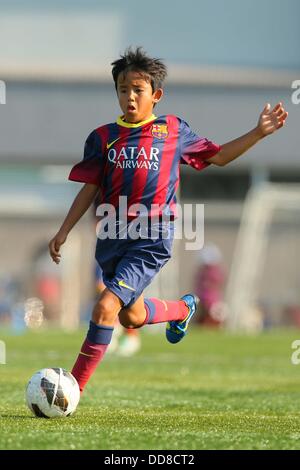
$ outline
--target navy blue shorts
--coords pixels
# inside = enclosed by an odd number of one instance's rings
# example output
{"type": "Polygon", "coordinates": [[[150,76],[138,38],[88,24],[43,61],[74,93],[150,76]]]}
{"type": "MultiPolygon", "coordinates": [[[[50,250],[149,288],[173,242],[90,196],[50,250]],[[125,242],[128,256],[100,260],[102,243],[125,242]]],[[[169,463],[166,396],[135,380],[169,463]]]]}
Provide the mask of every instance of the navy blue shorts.
{"type": "Polygon", "coordinates": [[[125,239],[111,239],[107,238],[103,240],[98,238],[96,248],[95,257],[103,272],[103,281],[107,288],[116,294],[121,300],[126,307],[132,306],[143,292],[146,287],[150,284],[154,277],[167,262],[171,257],[171,253],[174,234],[174,222],[170,221],[157,224],[157,234],[155,238],[150,238],[150,229],[148,233],[149,238],[139,238],[135,240],[129,238],[125,239]]]}

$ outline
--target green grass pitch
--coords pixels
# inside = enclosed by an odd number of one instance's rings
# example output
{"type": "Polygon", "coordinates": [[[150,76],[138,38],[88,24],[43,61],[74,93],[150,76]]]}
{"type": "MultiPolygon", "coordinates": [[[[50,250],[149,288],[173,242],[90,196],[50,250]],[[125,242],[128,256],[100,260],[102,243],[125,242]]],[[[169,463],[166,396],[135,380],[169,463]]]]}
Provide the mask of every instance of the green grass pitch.
{"type": "Polygon", "coordinates": [[[34,372],[44,367],[58,366],[70,369],[83,339],[84,330],[71,334],[48,330],[16,336],[0,333],[0,339],[5,341],[7,350],[7,365],[0,365],[0,449],[157,449],[300,449],[300,366],[291,365],[291,342],[300,338],[300,330],[266,332],[258,336],[231,335],[221,331],[205,331],[194,327],[185,340],[176,346],[166,343],[163,332],[156,334],[143,333],[143,346],[141,352],[132,358],[107,357],[89,383],[75,415],[64,419],[42,419],[33,417],[24,402],[24,391],[27,381],[34,372]]]}

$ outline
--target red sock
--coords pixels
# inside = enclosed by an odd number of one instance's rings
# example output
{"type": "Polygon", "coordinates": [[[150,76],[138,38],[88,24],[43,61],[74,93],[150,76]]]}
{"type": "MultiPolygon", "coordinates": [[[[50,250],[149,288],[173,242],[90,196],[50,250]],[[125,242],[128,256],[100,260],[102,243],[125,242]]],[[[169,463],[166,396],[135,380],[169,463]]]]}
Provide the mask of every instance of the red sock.
{"type": "Polygon", "coordinates": [[[110,342],[112,336],[113,328],[97,325],[91,321],[89,330],[80,352],[72,370],[72,374],[76,379],[79,385],[80,391],[82,392],[86,384],[104,355],[110,342]]]}
{"type": "Polygon", "coordinates": [[[91,343],[86,338],[80,352],[72,370],[72,374],[76,379],[79,385],[80,391],[82,392],[91,375],[92,375],[96,368],[98,364],[102,359],[107,349],[108,345],[102,345],[91,343]]]}
{"type": "Polygon", "coordinates": [[[175,301],[167,301],[161,300],[154,298],[146,299],[144,301],[147,314],[144,324],[150,324],[159,323],[177,320],[183,320],[187,316],[188,312],[188,308],[183,300],[175,301]]]}

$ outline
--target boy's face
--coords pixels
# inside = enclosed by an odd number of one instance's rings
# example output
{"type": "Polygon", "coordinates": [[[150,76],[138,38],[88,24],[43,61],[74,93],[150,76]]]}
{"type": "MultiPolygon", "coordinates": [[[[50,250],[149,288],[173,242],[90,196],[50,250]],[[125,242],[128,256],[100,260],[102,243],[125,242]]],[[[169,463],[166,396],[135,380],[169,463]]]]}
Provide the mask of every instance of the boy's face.
{"type": "Polygon", "coordinates": [[[162,89],[158,89],[153,94],[151,83],[146,80],[139,72],[130,71],[125,74],[121,73],[119,74],[117,82],[117,92],[120,106],[124,115],[124,120],[129,123],[137,123],[145,120],[151,117],[154,105],[160,100],[163,94],[162,89]]]}

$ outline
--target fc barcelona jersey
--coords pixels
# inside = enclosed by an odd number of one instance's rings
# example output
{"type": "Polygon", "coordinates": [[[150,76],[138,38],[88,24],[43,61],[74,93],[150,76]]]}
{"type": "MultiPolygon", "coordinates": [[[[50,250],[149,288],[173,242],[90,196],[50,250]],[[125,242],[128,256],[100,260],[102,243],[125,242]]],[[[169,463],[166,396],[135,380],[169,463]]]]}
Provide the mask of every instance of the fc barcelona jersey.
{"type": "Polygon", "coordinates": [[[209,165],[209,158],[220,152],[220,146],[206,138],[196,135],[190,128],[186,122],[173,115],[166,115],[158,117],[153,115],[148,120],[135,124],[124,122],[121,117],[114,123],[107,124],[92,131],[85,143],[83,160],[75,165],[70,172],[69,180],[93,184],[99,186],[101,195],[101,203],[110,204],[118,209],[120,196],[127,196],[127,216],[134,216],[140,213],[137,209],[140,204],[147,208],[148,215],[168,214],[175,215],[176,199],[175,195],[179,181],[179,172],[180,164],[187,164],[198,170],[202,170],[209,165]]]}

